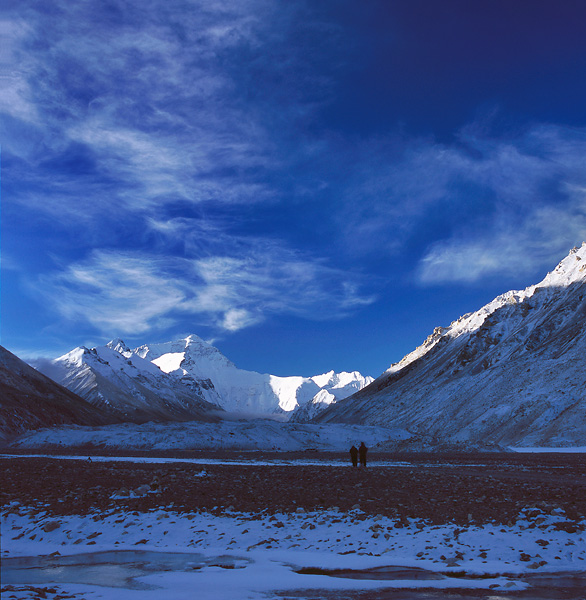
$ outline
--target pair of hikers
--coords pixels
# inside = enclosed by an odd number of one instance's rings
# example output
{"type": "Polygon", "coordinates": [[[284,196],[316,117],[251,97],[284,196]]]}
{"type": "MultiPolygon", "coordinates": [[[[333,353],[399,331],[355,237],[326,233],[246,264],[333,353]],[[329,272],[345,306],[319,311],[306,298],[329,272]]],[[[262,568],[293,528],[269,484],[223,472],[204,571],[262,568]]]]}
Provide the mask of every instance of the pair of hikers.
{"type": "Polygon", "coordinates": [[[353,444],[350,450],[350,454],[353,467],[358,467],[358,459],[359,457],[361,466],[366,467],[367,459],[367,453],[368,449],[362,441],[358,449],[353,444]]]}

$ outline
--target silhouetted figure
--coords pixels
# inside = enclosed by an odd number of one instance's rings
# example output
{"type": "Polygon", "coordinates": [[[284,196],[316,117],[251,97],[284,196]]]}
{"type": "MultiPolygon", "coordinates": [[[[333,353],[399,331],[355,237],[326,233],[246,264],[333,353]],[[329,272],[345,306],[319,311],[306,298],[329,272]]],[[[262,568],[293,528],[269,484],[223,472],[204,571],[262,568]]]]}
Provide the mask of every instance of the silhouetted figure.
{"type": "Polygon", "coordinates": [[[365,445],[362,441],[358,451],[361,465],[362,466],[366,467],[367,461],[367,455],[368,449],[365,445]]]}
{"type": "Polygon", "coordinates": [[[358,450],[353,444],[350,450],[350,454],[353,467],[357,467],[358,461],[358,450]]]}

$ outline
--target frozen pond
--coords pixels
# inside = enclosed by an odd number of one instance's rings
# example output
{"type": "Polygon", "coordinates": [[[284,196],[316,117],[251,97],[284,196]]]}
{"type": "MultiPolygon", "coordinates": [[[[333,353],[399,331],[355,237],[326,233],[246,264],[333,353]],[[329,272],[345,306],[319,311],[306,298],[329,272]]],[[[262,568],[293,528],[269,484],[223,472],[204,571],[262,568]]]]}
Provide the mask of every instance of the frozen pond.
{"type": "Polygon", "coordinates": [[[198,553],[184,553],[120,550],[78,554],[66,556],[57,555],[7,558],[3,558],[1,570],[3,584],[78,583],[103,586],[106,581],[108,587],[121,587],[131,589],[153,589],[153,587],[135,580],[140,577],[159,572],[186,572],[199,570],[206,567],[217,567],[227,569],[244,568],[253,561],[235,556],[221,556],[210,558],[198,553]]]}
{"type": "MultiPolygon", "coordinates": [[[[302,589],[274,590],[266,597],[277,598],[327,600],[459,600],[475,598],[506,600],[585,600],[586,572],[525,574],[517,577],[527,585],[527,589],[514,591],[467,589],[467,584],[487,577],[463,573],[442,573],[415,567],[387,566],[364,569],[339,569],[299,568],[294,565],[285,565],[294,573],[307,576],[307,581],[302,589]],[[323,578],[329,578],[380,582],[381,589],[329,589],[323,578]],[[316,577],[321,580],[314,590],[311,579],[316,577]],[[401,582],[402,589],[392,589],[393,582],[401,582]],[[434,589],[438,583],[442,589],[434,589]],[[410,590],[409,582],[414,582],[410,590]]],[[[254,569],[256,561],[236,555],[205,556],[201,553],[188,553],[124,550],[87,553],[66,556],[57,555],[7,558],[2,559],[2,585],[78,584],[141,591],[156,591],[160,587],[140,580],[145,577],[159,573],[186,573],[203,572],[207,569],[225,570],[254,569]]]]}
{"type": "MultiPolygon", "coordinates": [[[[226,569],[243,569],[255,563],[252,559],[230,555],[222,555],[215,557],[207,557],[200,553],[188,553],[122,550],[86,553],[64,556],[58,555],[6,558],[2,559],[2,580],[4,584],[27,583],[31,584],[46,583],[81,583],[93,585],[103,585],[106,580],[109,587],[123,587],[131,589],[151,589],[151,587],[135,580],[156,572],[189,572],[211,567],[226,569]]],[[[445,580],[445,576],[435,572],[415,567],[404,567],[390,566],[359,570],[339,569],[298,568],[293,565],[289,565],[292,571],[305,575],[319,575],[337,578],[386,581],[401,580],[445,580]]]]}

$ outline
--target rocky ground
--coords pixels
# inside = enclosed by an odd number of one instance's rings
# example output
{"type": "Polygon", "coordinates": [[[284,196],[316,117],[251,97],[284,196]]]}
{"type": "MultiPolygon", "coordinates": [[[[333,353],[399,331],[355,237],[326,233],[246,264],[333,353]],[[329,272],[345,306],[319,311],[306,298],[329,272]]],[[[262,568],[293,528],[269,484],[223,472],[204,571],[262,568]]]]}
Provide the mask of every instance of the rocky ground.
{"type": "Polygon", "coordinates": [[[582,455],[502,455],[415,456],[383,457],[407,462],[408,466],[370,466],[366,469],[323,465],[301,466],[234,465],[170,463],[165,464],[66,460],[27,457],[15,459],[1,458],[2,486],[0,493],[0,506],[15,502],[29,506],[44,505],[44,509],[56,515],[86,514],[91,511],[118,508],[143,512],[159,507],[172,507],[175,512],[203,510],[218,514],[230,507],[242,512],[293,512],[300,508],[308,510],[337,507],[344,512],[359,506],[364,516],[383,515],[397,519],[418,518],[433,523],[479,524],[492,523],[513,524],[521,510],[534,507],[540,513],[559,515],[557,527],[573,534],[586,516],[586,466],[582,455]]]}

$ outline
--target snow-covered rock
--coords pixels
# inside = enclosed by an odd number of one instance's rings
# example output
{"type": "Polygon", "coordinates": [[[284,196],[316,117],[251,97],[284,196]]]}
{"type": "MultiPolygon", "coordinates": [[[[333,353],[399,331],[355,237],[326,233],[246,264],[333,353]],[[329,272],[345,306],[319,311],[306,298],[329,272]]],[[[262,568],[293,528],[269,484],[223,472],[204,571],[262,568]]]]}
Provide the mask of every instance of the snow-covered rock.
{"type": "Polygon", "coordinates": [[[46,375],[91,403],[126,420],[137,422],[193,419],[216,420],[215,411],[222,410],[236,413],[242,418],[276,415],[285,420],[300,407],[310,403],[312,416],[326,405],[322,391],[326,390],[329,403],[346,397],[373,381],[357,372],[336,374],[332,371],[313,377],[282,377],[239,369],[216,348],[194,334],[172,342],[144,345],[132,350],[121,339],[114,339],[105,346],[94,348],[79,347],[56,359],[33,361],[33,365],[46,375]]]}
{"type": "Polygon", "coordinates": [[[586,439],[586,242],[579,248],[574,248],[564,260],[538,284],[521,291],[508,291],[477,311],[463,316],[446,327],[439,327],[416,349],[391,367],[369,386],[349,399],[328,408],[315,417],[317,421],[394,425],[419,434],[432,435],[443,441],[472,442],[484,441],[507,445],[538,446],[585,445],[586,439]]]}
{"type": "Polygon", "coordinates": [[[116,422],[117,419],[109,417],[106,413],[92,406],[77,395],[66,389],[33,368],[0,345],[0,440],[29,429],[33,429],[60,424],[99,425],[116,422]]]}
{"type": "Polygon", "coordinates": [[[227,411],[253,415],[263,415],[280,413],[286,417],[309,403],[314,403],[313,415],[323,404],[322,400],[315,399],[325,389],[330,395],[333,402],[346,397],[373,381],[372,377],[366,377],[355,371],[351,373],[344,372],[337,374],[333,371],[312,377],[291,376],[283,377],[239,369],[216,348],[195,335],[191,335],[186,338],[167,343],[147,345],[136,348],[133,352],[140,357],[150,361],[163,371],[175,376],[183,381],[192,379],[197,381],[203,386],[202,394],[208,401],[217,403],[227,411]]]}
{"type": "Polygon", "coordinates": [[[325,389],[321,389],[312,399],[297,410],[290,419],[295,422],[307,422],[314,418],[318,413],[337,401],[333,393],[325,389]]]}
{"type": "Polygon", "coordinates": [[[218,420],[213,411],[220,410],[218,406],[205,401],[196,382],[190,381],[188,386],[163,372],[154,364],[131,352],[123,342],[117,339],[104,346],[90,349],[82,346],[54,360],[33,362],[41,372],[96,406],[125,420],[136,422],[178,420],[218,420]]]}
{"type": "Polygon", "coordinates": [[[368,376],[364,377],[358,371],[335,373],[333,370],[327,373],[310,378],[321,388],[309,401],[299,406],[291,418],[292,421],[301,422],[305,422],[313,418],[324,409],[340,400],[344,399],[370,384],[374,379],[368,376]]]}

